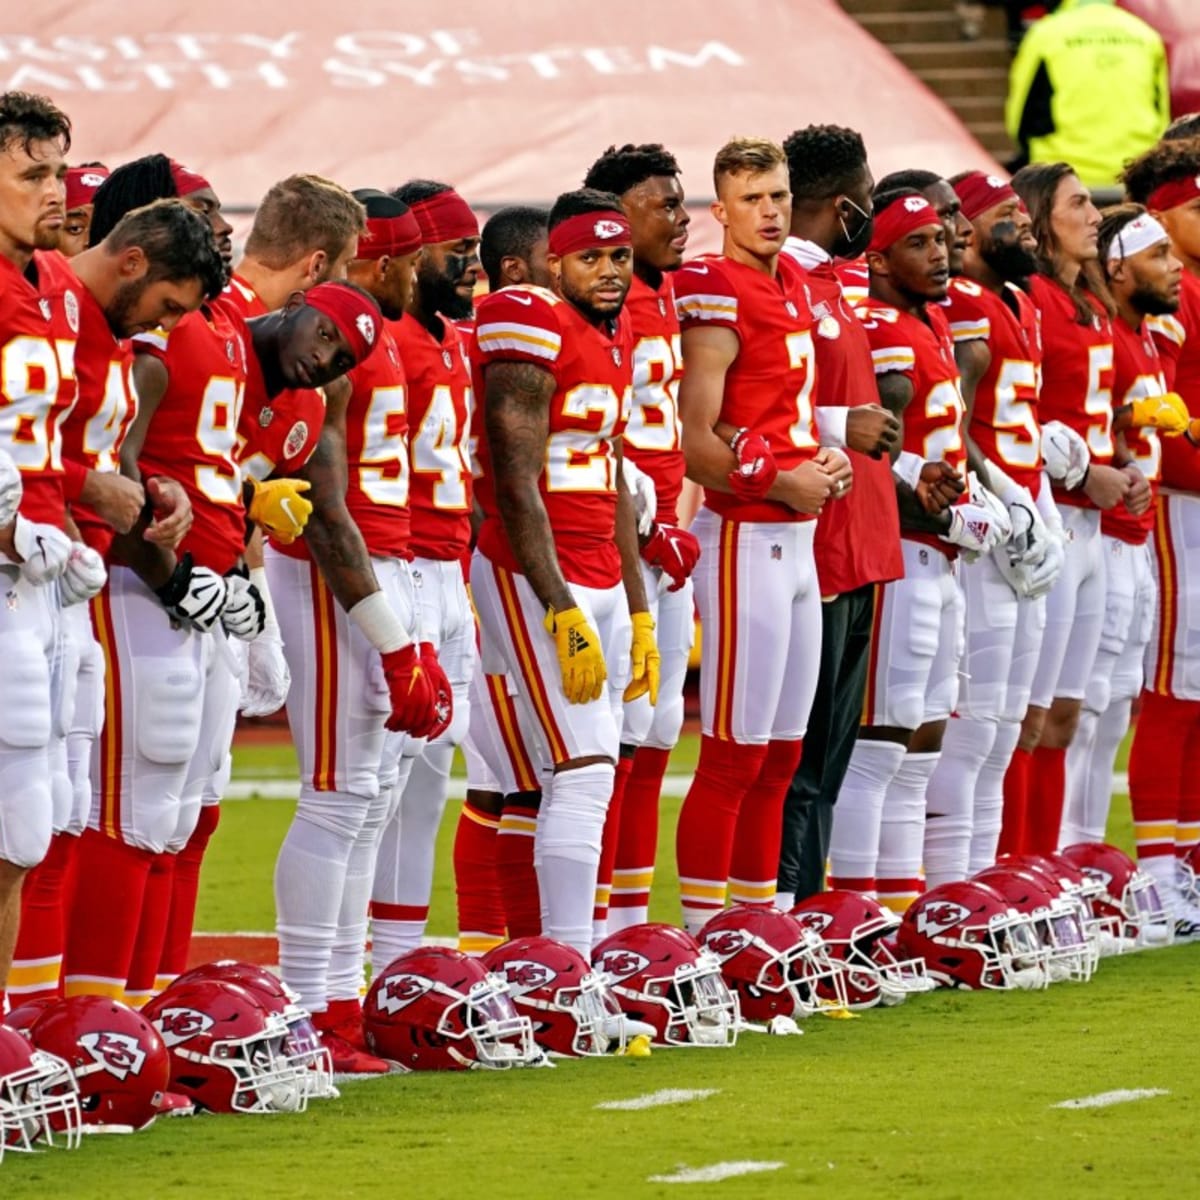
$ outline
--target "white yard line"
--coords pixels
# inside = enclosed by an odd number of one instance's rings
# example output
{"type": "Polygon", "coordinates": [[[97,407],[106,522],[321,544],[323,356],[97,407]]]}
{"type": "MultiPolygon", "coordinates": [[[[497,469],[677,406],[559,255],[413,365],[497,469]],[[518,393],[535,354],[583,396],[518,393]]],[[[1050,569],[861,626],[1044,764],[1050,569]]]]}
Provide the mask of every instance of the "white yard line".
{"type": "Polygon", "coordinates": [[[1100,1108],[1160,1096],[1170,1095],[1169,1090],[1156,1088],[1147,1089],[1120,1089],[1075,1099],[1070,1099],[1054,1104],[1051,1108],[1064,1109],[1081,1109],[1100,1108]]]}
{"type": "Polygon", "coordinates": [[[673,1174],[648,1176],[648,1182],[675,1184],[684,1184],[717,1182],[730,1178],[749,1174],[773,1171],[783,1168],[786,1164],[782,1162],[742,1160],[715,1163],[704,1167],[681,1167],[673,1174]]]}
{"type": "Polygon", "coordinates": [[[655,1092],[627,1099],[606,1101],[596,1104],[595,1109],[613,1111],[637,1111],[662,1106],[686,1103],[707,1098],[719,1093],[720,1089],[665,1089],[655,1092]]]}

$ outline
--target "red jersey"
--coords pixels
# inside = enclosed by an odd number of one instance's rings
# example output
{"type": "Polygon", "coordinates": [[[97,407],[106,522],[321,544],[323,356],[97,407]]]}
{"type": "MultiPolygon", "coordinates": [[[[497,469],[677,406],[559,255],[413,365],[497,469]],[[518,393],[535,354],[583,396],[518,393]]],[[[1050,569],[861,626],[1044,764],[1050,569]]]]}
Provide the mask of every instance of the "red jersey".
{"type": "MultiPolygon", "coordinates": [[[[1089,325],[1079,324],[1073,299],[1062,287],[1041,275],[1030,280],[1030,294],[1040,314],[1043,356],[1039,416],[1042,423],[1058,419],[1084,437],[1093,464],[1110,465],[1113,457],[1112,423],[1113,341],[1111,321],[1094,300],[1095,315],[1089,325]]],[[[1080,488],[1072,492],[1055,485],[1053,492],[1057,503],[1080,507],[1095,507],[1080,488]]]]}
{"type": "Polygon", "coordinates": [[[213,304],[185,316],[169,334],[151,333],[134,338],[134,352],[158,358],[168,373],[168,385],[149,425],[138,460],[143,479],[157,474],[178,480],[190,499],[196,518],[176,554],[190,553],[198,564],[223,574],[235,566],[245,546],[245,519],[240,472],[236,460],[238,426],[245,388],[249,331],[230,305],[213,304]]]}
{"type": "MultiPolygon", "coordinates": [[[[313,389],[285,389],[272,398],[268,395],[251,339],[247,339],[248,369],[247,386],[238,429],[238,458],[243,472],[261,481],[271,476],[286,476],[305,464],[315,450],[325,416],[324,395],[313,389]]],[[[235,274],[219,301],[230,307],[245,320],[267,314],[266,306],[251,286],[235,274]]]]}
{"type": "MultiPolygon", "coordinates": [[[[917,455],[924,461],[945,461],[966,479],[967,461],[962,426],[965,410],[948,322],[942,307],[931,303],[925,307],[925,320],[874,298],[869,304],[856,310],[869,336],[875,375],[898,373],[911,380],[913,395],[903,415],[903,450],[917,455]]],[[[937,536],[904,531],[902,537],[924,543],[954,559],[958,551],[937,536]]],[[[959,502],[967,501],[965,491],[959,502]]]]}
{"type": "MultiPolygon", "coordinates": [[[[811,311],[803,269],[787,255],[780,255],[775,278],[719,255],[685,264],[674,277],[677,310],[682,331],[694,327],[722,327],[734,330],[740,342],[738,354],[726,373],[720,419],[736,427],[746,427],[765,439],[781,471],[791,470],[814,456],[818,448],[812,398],[817,382],[811,311]]],[[[742,501],[730,493],[705,489],[705,506],[729,520],[782,522],[814,519],[774,500],[742,501]]]]}
{"type": "MultiPolygon", "coordinates": [[[[1119,407],[1143,398],[1165,394],[1168,390],[1164,376],[1162,360],[1150,331],[1145,323],[1140,331],[1135,331],[1119,315],[1113,322],[1115,362],[1114,381],[1114,405],[1119,407]]],[[[1129,428],[1123,433],[1125,444],[1134,461],[1151,485],[1152,501],[1146,512],[1139,516],[1132,515],[1123,503],[1101,513],[1101,532],[1135,545],[1143,544],[1153,529],[1162,462],[1162,441],[1157,430],[1150,428],[1129,428]]]]}
{"type": "Polygon", "coordinates": [[[1040,490],[1042,475],[1041,434],[1038,419],[1038,375],[1041,357],[1037,310],[1026,293],[1008,284],[1002,296],[962,276],[952,279],[945,311],[955,345],[975,340],[987,341],[990,352],[989,366],[977,384],[969,431],[985,457],[1036,497],[1040,490]]]}
{"type": "MultiPolygon", "coordinates": [[[[20,510],[28,519],[64,527],[65,507],[62,485],[61,441],[56,424],[60,395],[66,392],[65,381],[60,387],[60,358],[46,310],[50,307],[27,278],[9,259],[0,255],[0,447],[9,454],[20,471],[24,490],[20,510]]],[[[61,375],[69,376],[73,344],[69,343],[63,356],[65,363],[61,375]]],[[[46,274],[37,263],[39,276],[46,274]]]]}
{"type": "MultiPolygon", "coordinates": [[[[384,324],[379,347],[347,375],[352,390],[346,409],[347,509],[358,527],[371,556],[410,559],[410,485],[405,372],[390,324],[384,324]]],[[[271,540],[276,550],[289,557],[307,559],[311,557],[303,538],[287,545],[271,540]]]]}
{"type": "Polygon", "coordinates": [[[841,284],[845,301],[852,309],[869,303],[869,290],[870,278],[865,256],[839,263],[835,269],[841,284]]]}
{"type": "MultiPolygon", "coordinates": [[[[1181,305],[1175,314],[1147,318],[1146,324],[1150,328],[1161,357],[1165,379],[1169,389],[1178,393],[1187,405],[1193,419],[1200,418],[1200,279],[1185,270],[1182,277],[1181,305]]],[[[1162,485],[1165,489],[1200,493],[1200,453],[1186,437],[1162,438],[1162,485]]]]}
{"type": "Polygon", "coordinates": [[[634,340],[631,411],[623,438],[623,449],[628,458],[655,481],[658,521],[672,526],[678,522],[677,507],[685,472],[677,399],[682,363],[679,320],[676,313],[672,283],[667,276],[655,290],[634,274],[625,305],[631,321],[634,340]]]}
{"type": "MultiPolygon", "coordinates": [[[[470,352],[476,395],[484,398],[487,366],[500,361],[531,363],[553,374],[556,386],[549,408],[549,432],[543,469],[537,482],[554,536],[556,555],[565,580],[587,587],[610,588],[621,583],[621,561],[615,541],[617,490],[614,440],[624,429],[630,400],[632,336],[628,315],[623,312],[612,328],[592,326],[574,306],[542,288],[508,287],[483,298],[476,311],[477,328],[470,352]]],[[[512,571],[520,571],[499,514],[491,481],[491,456],[486,436],[480,438],[478,447],[481,475],[479,497],[485,518],[478,535],[478,549],[492,561],[512,571]]]]}
{"type": "MultiPolygon", "coordinates": [[[[899,525],[895,489],[888,457],[877,459],[846,449],[854,470],[854,487],[842,497],[827,503],[818,519],[814,550],[822,596],[834,596],[871,584],[902,578],[904,571],[898,535],[899,525]]],[[[817,368],[816,407],[855,407],[877,401],[869,340],[865,331],[843,295],[841,283],[831,261],[817,261],[811,250],[800,264],[806,267],[816,337],[814,341],[817,368]]],[[[807,252],[803,243],[793,252],[790,239],[785,252],[799,254],[807,252]]]]}
{"type": "Polygon", "coordinates": [[[469,440],[473,401],[470,376],[458,328],[443,320],[443,336],[440,342],[414,317],[407,313],[399,322],[391,323],[407,383],[407,402],[411,472],[410,498],[412,553],[418,557],[445,561],[460,558],[471,539],[472,481],[469,440]]]}

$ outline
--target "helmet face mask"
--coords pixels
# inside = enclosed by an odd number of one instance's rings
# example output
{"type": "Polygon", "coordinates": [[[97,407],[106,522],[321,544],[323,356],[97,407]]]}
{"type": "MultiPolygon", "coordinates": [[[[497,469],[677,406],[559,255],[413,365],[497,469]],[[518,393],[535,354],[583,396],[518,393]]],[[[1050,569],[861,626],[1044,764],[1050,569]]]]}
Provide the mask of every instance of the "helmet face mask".
{"type": "Polygon", "coordinates": [[[448,1031],[461,1020],[461,1026],[474,1045],[476,1059],[482,1066],[501,1069],[530,1062],[537,1055],[533,1043],[531,1022],[517,1013],[506,984],[497,976],[489,974],[486,980],[476,983],[455,1008],[446,1009],[439,1031],[450,1037],[462,1036],[448,1031]],[[457,1007],[463,1009],[460,1018],[456,1011],[457,1007]]]}
{"type": "Polygon", "coordinates": [[[0,1160],[6,1150],[33,1152],[37,1144],[62,1145],[69,1149],[77,1148],[80,1141],[82,1122],[77,1083],[67,1062],[55,1055],[35,1048],[23,1036],[5,1028],[0,1033],[0,1160]]]}
{"type": "Polygon", "coordinates": [[[649,995],[658,997],[667,1011],[666,1040],[669,1044],[714,1046],[733,1045],[737,1038],[738,1003],[721,974],[719,960],[702,950],[699,961],[693,965],[680,965],[672,976],[649,980],[646,991],[649,995]]]}
{"type": "Polygon", "coordinates": [[[1152,877],[1137,867],[1135,862],[1123,851],[1106,843],[1076,843],[1060,853],[1092,881],[1091,894],[1092,909],[1100,929],[1100,954],[1121,953],[1145,947],[1169,944],[1173,939],[1173,922],[1162,901],[1152,877]]]}

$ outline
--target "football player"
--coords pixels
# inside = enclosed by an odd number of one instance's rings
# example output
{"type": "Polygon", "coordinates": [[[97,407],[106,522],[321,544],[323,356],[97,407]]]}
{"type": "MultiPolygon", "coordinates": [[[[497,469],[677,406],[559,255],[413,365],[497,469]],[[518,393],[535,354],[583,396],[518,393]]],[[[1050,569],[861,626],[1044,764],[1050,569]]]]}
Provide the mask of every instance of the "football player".
{"type": "Polygon", "coordinates": [[[702,550],[694,580],[703,631],[701,674],[702,742],[697,770],[680,814],[676,843],[684,922],[693,934],[724,904],[729,882],[734,903],[771,904],[775,894],[784,797],[797,766],[817,677],[821,625],[819,589],[813,555],[816,514],[851,485],[851,465],[843,451],[819,448],[811,404],[816,382],[812,325],[802,268],[781,253],[792,215],[787,163],[782,148],[766,139],[733,139],[718,151],[714,164],[714,214],[724,229],[723,254],[688,264],[674,275],[684,366],[679,399],[688,476],[705,488],[704,505],[692,525],[702,550]]]}
{"type": "Polygon", "coordinates": [[[1192,601],[1200,596],[1200,564],[1191,547],[1200,533],[1200,299],[1200,140],[1174,137],[1172,128],[1161,143],[1128,165],[1123,178],[1131,199],[1146,205],[1167,230],[1173,254],[1184,263],[1179,311],[1147,320],[1163,362],[1164,382],[1186,402],[1192,419],[1185,437],[1162,439],[1162,481],[1151,551],[1159,597],[1146,658],[1146,681],[1129,760],[1129,783],[1139,866],[1153,875],[1159,888],[1175,891],[1174,859],[1186,860],[1200,839],[1200,642],[1200,608],[1192,601]]]}
{"type": "Polygon", "coordinates": [[[814,549],[822,596],[822,637],[817,689],[800,765],[787,792],[778,878],[778,908],[790,911],[795,901],[823,891],[833,807],[844,777],[861,717],[874,609],[875,585],[897,578],[903,573],[890,453],[898,447],[900,421],[877,402],[869,342],[863,327],[844,297],[833,260],[857,258],[868,246],[872,232],[872,178],[862,137],[851,129],[815,125],[793,132],[784,142],[792,194],[792,225],[783,249],[805,268],[814,317],[817,382],[814,397],[818,424],[832,423],[834,433],[846,442],[854,472],[854,488],[836,504],[827,505],[818,519],[814,549]]]}
{"type": "Polygon", "coordinates": [[[700,550],[694,536],[679,525],[677,507],[685,472],[676,400],[679,372],[679,324],[671,282],[672,274],[682,265],[689,221],[677,161],[661,144],[612,146],[589,168],[584,185],[617,195],[630,222],[634,256],[633,275],[626,303],[634,334],[632,406],[623,439],[624,458],[650,477],[655,491],[655,516],[645,515],[640,539],[643,577],[662,661],[658,702],[652,707],[644,695],[626,708],[613,795],[608,813],[594,919],[597,942],[610,931],[646,922],[658,842],[658,806],[662,780],[683,723],[683,687],[694,634],[694,606],[691,574],[700,550]]]}
{"type": "Polygon", "coordinates": [[[630,226],[614,195],[584,189],[558,197],[549,220],[549,266],[555,289],[505,288],[481,301],[470,356],[484,417],[479,494],[484,514],[472,567],[472,586],[482,631],[482,670],[491,674],[510,672],[554,767],[538,817],[536,859],[546,935],[590,953],[592,916],[605,814],[612,792],[622,719],[622,699],[658,695],[658,654],[642,581],[632,502],[621,475],[619,443],[631,380],[632,336],[623,305],[633,271],[630,226]]]}
{"type": "Polygon", "coordinates": [[[903,421],[902,450],[892,469],[913,491],[922,512],[901,505],[903,578],[878,588],[863,720],[834,813],[830,858],[836,887],[877,893],[881,903],[902,913],[919,892],[927,784],[938,760],[945,723],[955,704],[962,633],[962,597],[956,583],[959,552],[981,554],[1006,537],[1010,529],[1002,506],[980,485],[963,492],[966,456],[962,435],[963,405],[948,324],[940,304],[950,284],[946,228],[930,202],[911,188],[874,197],[875,225],[867,253],[871,300],[857,311],[868,334],[880,400],[903,421]]]}
{"type": "Polygon", "coordinates": [[[471,208],[450,185],[433,181],[413,179],[391,193],[410,207],[423,237],[416,281],[407,307],[392,329],[406,375],[410,466],[411,551],[422,641],[432,645],[454,691],[454,722],[433,744],[410,740],[404,751],[412,759],[400,801],[383,832],[372,894],[373,963],[377,975],[398,955],[420,945],[425,928],[433,879],[436,839],[447,797],[454,750],[468,729],[470,709],[468,691],[476,660],[476,630],[461,563],[471,541],[472,477],[468,445],[473,404],[470,375],[456,321],[472,317],[474,288],[479,271],[479,227],[471,208]]]}
{"type": "Polygon", "coordinates": [[[64,223],[57,248],[65,257],[73,257],[87,247],[95,192],[109,176],[109,169],[101,162],[90,162],[68,169],[65,182],[66,193],[65,197],[66,211],[64,223]]]}

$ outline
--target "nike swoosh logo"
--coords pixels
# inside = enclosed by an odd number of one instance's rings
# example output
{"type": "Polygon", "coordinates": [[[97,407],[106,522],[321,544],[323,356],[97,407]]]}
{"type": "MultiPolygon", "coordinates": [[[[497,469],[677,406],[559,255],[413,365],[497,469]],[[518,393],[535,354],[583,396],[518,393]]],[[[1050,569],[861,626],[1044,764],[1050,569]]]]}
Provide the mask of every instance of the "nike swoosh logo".
{"type": "Polygon", "coordinates": [[[299,528],[299,523],[292,510],[289,497],[282,497],[279,502],[279,506],[284,512],[294,527],[299,528]]]}
{"type": "Polygon", "coordinates": [[[525,297],[514,294],[510,298],[515,302],[519,303],[525,306],[532,306],[532,297],[525,297]]]}
{"type": "Polygon", "coordinates": [[[700,274],[707,274],[709,271],[709,267],[696,264],[692,264],[690,268],[693,273],[700,274]]]}

